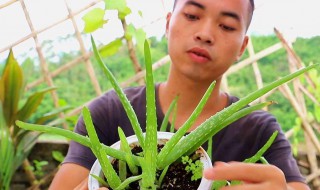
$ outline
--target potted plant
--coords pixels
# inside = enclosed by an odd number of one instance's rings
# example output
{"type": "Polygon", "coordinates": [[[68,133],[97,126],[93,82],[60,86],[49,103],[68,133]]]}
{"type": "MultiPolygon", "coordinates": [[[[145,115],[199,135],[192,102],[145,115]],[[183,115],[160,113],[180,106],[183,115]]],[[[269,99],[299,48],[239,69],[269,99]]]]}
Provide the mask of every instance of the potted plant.
{"type": "MultiPolygon", "coordinates": [[[[62,135],[90,148],[98,159],[109,187],[112,189],[124,189],[131,183],[137,181],[141,189],[156,189],[161,187],[162,176],[166,174],[168,168],[178,162],[184,161],[188,164],[188,158],[184,157],[192,155],[198,150],[200,146],[222,129],[231,123],[253,111],[258,110],[272,103],[273,102],[267,102],[247,107],[248,104],[271,90],[313,68],[319,65],[312,65],[288,75],[264,87],[249,94],[245,97],[216,114],[200,125],[193,131],[186,135],[187,132],[194,122],[204,106],[214,87],[215,83],[211,84],[201,100],[189,118],[177,131],[172,134],[170,138],[158,153],[158,141],[157,137],[161,136],[157,129],[155,105],[155,95],[150,50],[147,42],[145,42],[146,85],[147,110],[146,131],[144,134],[140,127],[136,116],[131,106],[124,93],[109,70],[104,64],[101,59],[93,38],[91,38],[93,49],[95,56],[106,75],[111,82],[123,105],[131,122],[137,141],[143,152],[137,154],[133,154],[130,147],[130,143],[119,127],[119,133],[120,143],[110,147],[100,143],[95,130],[90,114],[90,110],[84,106],[82,114],[88,133],[88,137],[82,136],[73,132],[53,127],[25,123],[20,121],[16,121],[18,126],[27,130],[34,130],[62,135]],[[109,156],[119,160],[119,165],[124,165],[124,160],[133,175],[127,178],[121,171],[126,169],[126,166],[119,168],[119,177],[112,164],[106,156],[109,156]]],[[[244,161],[247,162],[255,162],[261,158],[263,154],[272,143],[278,133],[276,131],[264,146],[252,157],[244,161]]],[[[217,187],[225,185],[225,182],[220,182],[213,185],[217,187]]],[[[98,179],[103,183],[96,173],[93,177],[98,179]]],[[[206,188],[200,189],[211,189],[210,185],[206,188]]],[[[173,101],[172,105],[176,104],[173,101]]],[[[89,184],[91,184],[91,178],[89,184]]]]}

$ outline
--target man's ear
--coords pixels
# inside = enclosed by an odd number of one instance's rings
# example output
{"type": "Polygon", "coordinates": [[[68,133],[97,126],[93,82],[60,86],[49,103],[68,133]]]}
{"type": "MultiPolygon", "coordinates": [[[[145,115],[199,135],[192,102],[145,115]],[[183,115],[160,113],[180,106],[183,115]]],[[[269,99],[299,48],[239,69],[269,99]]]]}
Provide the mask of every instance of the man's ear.
{"type": "Polygon", "coordinates": [[[170,21],[172,13],[170,12],[169,12],[166,17],[166,32],[165,33],[167,37],[170,21]]]}
{"type": "Polygon", "coordinates": [[[249,37],[247,36],[245,36],[243,40],[243,42],[241,48],[237,57],[237,61],[236,59],[237,62],[241,57],[246,49],[248,43],[249,37]]]}

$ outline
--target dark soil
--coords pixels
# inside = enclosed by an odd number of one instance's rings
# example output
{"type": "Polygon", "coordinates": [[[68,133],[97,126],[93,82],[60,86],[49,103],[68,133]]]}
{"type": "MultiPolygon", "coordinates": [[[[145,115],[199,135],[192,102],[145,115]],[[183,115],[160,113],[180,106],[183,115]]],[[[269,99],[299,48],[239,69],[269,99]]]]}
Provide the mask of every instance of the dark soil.
{"type": "MultiPolygon", "coordinates": [[[[191,181],[191,179],[192,173],[188,173],[185,169],[186,165],[185,165],[179,161],[175,163],[171,164],[164,178],[160,188],[157,189],[160,190],[196,190],[199,186],[201,179],[199,179],[195,181],[191,181]]],[[[130,190],[138,190],[140,189],[138,180],[135,182],[131,183],[128,188],[130,190]]],[[[134,147],[132,150],[133,154],[137,155],[138,153],[142,152],[142,151],[141,147],[134,147]]],[[[113,166],[118,173],[118,160],[114,160],[113,166]]],[[[130,172],[129,168],[127,168],[127,173],[128,171],[127,177],[129,177],[132,175],[130,172]]],[[[161,175],[161,171],[157,171],[157,179],[161,175]]],[[[198,158],[199,160],[199,156],[191,155],[190,157],[194,156],[198,158]]],[[[157,148],[160,150],[162,148],[161,146],[157,148]]]]}

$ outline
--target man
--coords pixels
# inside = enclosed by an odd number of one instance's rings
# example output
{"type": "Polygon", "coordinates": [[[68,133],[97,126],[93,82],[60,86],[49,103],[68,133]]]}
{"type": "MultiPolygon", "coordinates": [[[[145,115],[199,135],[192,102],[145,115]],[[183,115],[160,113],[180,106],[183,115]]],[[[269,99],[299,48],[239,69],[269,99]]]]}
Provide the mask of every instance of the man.
{"type": "MultiPolygon", "coordinates": [[[[233,63],[239,59],[245,50],[248,40],[246,32],[250,24],[254,6],[253,1],[249,0],[176,0],[174,11],[167,16],[166,33],[168,40],[168,47],[172,62],[167,81],[156,86],[156,95],[158,123],[163,119],[163,114],[167,111],[172,100],[179,94],[177,116],[174,127],[179,128],[191,114],[211,82],[216,80],[216,86],[209,100],[191,130],[195,129],[200,123],[237,100],[238,99],[219,90],[222,76],[233,63]]],[[[205,177],[215,180],[240,180],[244,182],[239,185],[230,187],[226,189],[302,189],[309,189],[298,170],[296,163],[292,157],[289,143],[281,132],[265,156],[272,165],[250,164],[229,161],[241,161],[256,152],[266,141],[274,130],[280,130],[279,126],[273,117],[268,113],[260,111],[243,118],[232,124],[215,136],[214,143],[213,158],[215,162],[214,167],[204,172],[205,177]]],[[[132,135],[133,132],[122,108],[114,92],[110,92],[98,98],[89,106],[96,127],[99,132],[99,137],[105,144],[109,145],[117,141],[116,127],[121,126],[127,135],[132,135]]],[[[53,181],[50,189],[86,189],[89,170],[95,159],[91,152],[86,148],[71,141],[68,154],[65,160],[53,181]]],[[[136,112],[143,129],[145,129],[145,87],[130,88],[125,91],[136,112]]],[[[75,129],[80,134],[87,135],[81,117],[75,129]]]]}

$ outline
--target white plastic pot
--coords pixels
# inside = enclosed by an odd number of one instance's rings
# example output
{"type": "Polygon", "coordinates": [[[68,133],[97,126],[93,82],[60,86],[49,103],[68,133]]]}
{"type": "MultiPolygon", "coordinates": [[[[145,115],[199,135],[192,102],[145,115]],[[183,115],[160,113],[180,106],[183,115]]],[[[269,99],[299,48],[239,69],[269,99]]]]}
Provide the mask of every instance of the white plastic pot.
{"type": "MultiPolygon", "coordinates": [[[[200,148],[196,151],[200,151],[202,155],[200,160],[202,161],[204,168],[208,168],[212,166],[211,160],[210,158],[203,148],[200,148]]],[[[97,176],[103,177],[103,173],[100,164],[97,159],[90,170],[90,174],[93,174],[97,176]]],[[[158,132],[158,144],[163,144],[174,135],[174,133],[164,132],[158,132]]],[[[90,175],[89,174],[88,182],[88,186],[89,190],[95,190],[99,188],[100,186],[99,182],[94,178],[90,175]]],[[[198,188],[198,190],[209,190],[211,189],[212,181],[202,178],[200,184],[198,188]]],[[[134,134],[133,136],[131,136],[127,137],[128,142],[131,146],[131,144],[139,145],[137,138],[134,134]]],[[[120,141],[119,141],[114,144],[111,147],[115,149],[120,149],[120,141]]],[[[114,158],[109,157],[110,161],[114,158]]]]}

